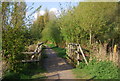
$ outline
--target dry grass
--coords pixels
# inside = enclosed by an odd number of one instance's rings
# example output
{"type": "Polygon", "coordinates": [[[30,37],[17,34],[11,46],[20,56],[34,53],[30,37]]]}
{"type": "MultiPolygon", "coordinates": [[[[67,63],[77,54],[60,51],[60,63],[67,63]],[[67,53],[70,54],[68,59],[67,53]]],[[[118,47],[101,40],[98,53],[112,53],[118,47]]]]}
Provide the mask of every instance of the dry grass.
{"type": "Polygon", "coordinates": [[[106,46],[102,47],[104,46],[100,45],[99,46],[97,49],[96,46],[95,47],[96,49],[93,49],[93,54],[91,56],[91,61],[93,57],[94,59],[95,57],[98,61],[102,61],[106,60],[107,61],[111,61],[118,65],[120,64],[120,58],[119,60],[120,54],[120,52],[116,51],[115,53],[114,51],[109,53],[106,52],[106,46]]]}

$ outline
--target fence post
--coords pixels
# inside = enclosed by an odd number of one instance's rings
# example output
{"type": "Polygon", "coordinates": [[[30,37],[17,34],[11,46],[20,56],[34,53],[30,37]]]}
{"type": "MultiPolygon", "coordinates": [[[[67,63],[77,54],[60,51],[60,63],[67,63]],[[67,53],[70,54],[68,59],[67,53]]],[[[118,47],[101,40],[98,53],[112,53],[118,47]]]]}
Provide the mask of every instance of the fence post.
{"type": "Polygon", "coordinates": [[[117,54],[117,45],[114,45],[113,52],[113,61],[116,62],[117,54]]]}
{"type": "Polygon", "coordinates": [[[82,49],[79,43],[79,48],[82,55],[84,59],[86,64],[88,65],[88,63],[86,59],[82,49]]]}
{"type": "MultiPolygon", "coordinates": [[[[77,54],[77,65],[79,65],[79,60],[80,58],[78,53],[77,54]]],[[[76,44],[77,48],[77,53],[78,51],[79,53],[79,48],[76,44]]]]}

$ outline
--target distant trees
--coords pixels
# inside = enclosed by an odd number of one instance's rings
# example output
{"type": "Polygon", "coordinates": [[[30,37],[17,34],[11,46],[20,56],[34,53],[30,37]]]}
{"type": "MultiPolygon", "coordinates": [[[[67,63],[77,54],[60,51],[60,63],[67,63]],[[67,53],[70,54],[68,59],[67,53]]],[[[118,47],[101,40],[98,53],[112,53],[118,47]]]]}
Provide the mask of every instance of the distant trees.
{"type": "Polygon", "coordinates": [[[53,43],[58,46],[58,43],[60,43],[60,38],[61,40],[60,35],[60,31],[56,21],[54,20],[52,20],[46,24],[45,28],[42,32],[42,41],[44,41],[48,42],[48,41],[53,43]]]}
{"type": "Polygon", "coordinates": [[[118,29],[119,29],[117,25],[118,24],[117,19],[118,3],[103,3],[95,2],[97,3],[89,2],[85,2],[87,3],[81,2],[80,2],[78,6],[73,8],[71,8],[66,11],[63,10],[63,13],[59,18],[55,17],[54,13],[50,12],[49,13],[49,22],[51,18],[52,19],[57,21],[56,24],[53,20],[54,24],[51,22],[45,25],[45,27],[42,32],[42,38],[46,39],[48,40],[50,37],[50,41],[52,36],[48,35],[50,36],[46,38],[44,32],[46,32],[46,37],[48,32],[49,33],[52,31],[48,31],[50,30],[54,31],[55,27],[54,29],[52,26],[52,25],[58,28],[60,33],[60,34],[58,38],[60,38],[62,42],[63,41],[67,43],[71,42],[76,43],[80,43],[85,44],[87,45],[92,44],[97,42],[103,44],[103,45],[108,43],[112,41],[112,42],[117,43],[118,43],[118,39],[119,37],[118,32],[119,34],[118,29]]]}
{"type": "Polygon", "coordinates": [[[60,32],[59,27],[57,23],[57,18],[54,12],[52,11],[49,12],[46,8],[45,13],[44,15],[39,15],[39,12],[37,18],[33,23],[33,24],[30,28],[31,33],[32,37],[36,40],[38,40],[46,42],[51,42],[57,45],[59,44],[57,43],[59,43],[61,38],[60,37],[60,32]]]}
{"type": "Polygon", "coordinates": [[[45,26],[50,20],[50,15],[48,9],[45,10],[44,18],[45,26]]]}
{"type": "MultiPolygon", "coordinates": [[[[43,30],[41,34],[42,36],[41,41],[54,43],[57,47],[60,42],[61,37],[60,36],[60,29],[58,25],[58,21],[57,23],[58,20],[55,14],[55,12],[51,11],[49,12],[49,16],[46,17],[50,17],[48,19],[50,20],[45,24],[45,28],[43,30]]],[[[46,14],[45,13],[45,15],[46,15],[46,14]]]]}
{"type": "Polygon", "coordinates": [[[54,35],[57,35],[54,33],[58,31],[57,23],[56,25],[55,19],[56,21],[56,16],[54,12],[51,11],[50,13],[46,8],[45,13],[44,15],[39,15],[39,11],[38,10],[38,15],[36,20],[34,21],[32,26],[30,28],[31,33],[32,37],[36,40],[40,40],[44,41],[42,40],[48,41],[49,40],[55,43],[56,42],[58,42],[54,35]]]}
{"type": "Polygon", "coordinates": [[[57,31],[61,32],[59,34],[60,37],[57,37],[61,39],[60,41],[63,41],[67,43],[71,42],[75,43],[79,43],[87,45],[90,45],[96,43],[96,42],[101,44],[104,45],[111,44],[111,41],[113,44],[117,43],[118,45],[119,37],[119,29],[117,19],[118,7],[118,3],[112,2],[114,3],[104,3],[100,2],[92,3],[94,2],[89,2],[83,3],[85,2],[80,2],[78,6],[76,7],[70,7],[69,9],[65,10],[63,10],[62,15],[57,18],[53,12],[48,12],[46,9],[46,13],[42,16],[38,16],[38,17],[34,22],[32,28],[31,26],[31,31],[32,31],[34,36],[32,37],[36,37],[37,35],[37,39],[40,39],[53,40],[55,36],[50,36],[51,31],[52,32],[55,33],[55,31],[53,30],[60,29],[57,31]],[[49,34],[49,35],[47,34],[48,32],[49,34]],[[46,31],[46,36],[45,34],[46,31]],[[50,38],[53,37],[52,39],[50,38]],[[52,27],[53,26],[55,27],[52,27]]]}
{"type": "Polygon", "coordinates": [[[45,26],[44,20],[44,16],[38,16],[38,17],[33,23],[33,24],[30,29],[32,37],[36,39],[40,39],[41,37],[41,33],[45,26]]]}
{"type": "Polygon", "coordinates": [[[39,15],[39,10],[38,13],[37,18],[33,23],[33,24],[30,29],[32,37],[36,40],[39,40],[41,37],[41,33],[45,27],[45,26],[49,21],[49,12],[46,8],[46,11],[44,15],[39,15]]]}

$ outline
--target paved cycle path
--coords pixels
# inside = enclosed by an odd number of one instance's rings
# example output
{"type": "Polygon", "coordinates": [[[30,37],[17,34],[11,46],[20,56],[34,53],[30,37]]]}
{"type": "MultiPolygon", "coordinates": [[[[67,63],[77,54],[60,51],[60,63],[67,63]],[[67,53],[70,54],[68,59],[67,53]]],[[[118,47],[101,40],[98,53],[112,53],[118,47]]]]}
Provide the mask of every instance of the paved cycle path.
{"type": "Polygon", "coordinates": [[[67,63],[64,59],[57,56],[56,54],[57,53],[52,50],[53,49],[48,48],[46,49],[45,50],[46,55],[47,53],[48,58],[45,58],[44,61],[44,67],[46,68],[47,72],[46,74],[45,72],[46,77],[48,77],[48,79],[75,79],[75,77],[72,72],[73,67],[67,63]]]}

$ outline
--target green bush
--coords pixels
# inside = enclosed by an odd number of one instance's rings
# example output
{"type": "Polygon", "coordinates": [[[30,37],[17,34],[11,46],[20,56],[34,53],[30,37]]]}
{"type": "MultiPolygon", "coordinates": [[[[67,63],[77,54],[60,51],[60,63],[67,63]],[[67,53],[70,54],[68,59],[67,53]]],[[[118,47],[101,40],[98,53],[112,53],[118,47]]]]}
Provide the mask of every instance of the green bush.
{"type": "Polygon", "coordinates": [[[54,21],[49,21],[51,22],[47,23],[43,31],[42,32],[42,36],[41,40],[43,41],[47,41],[52,42],[58,44],[60,41],[60,33],[59,26],[57,24],[56,20],[52,20],[54,21]]]}

